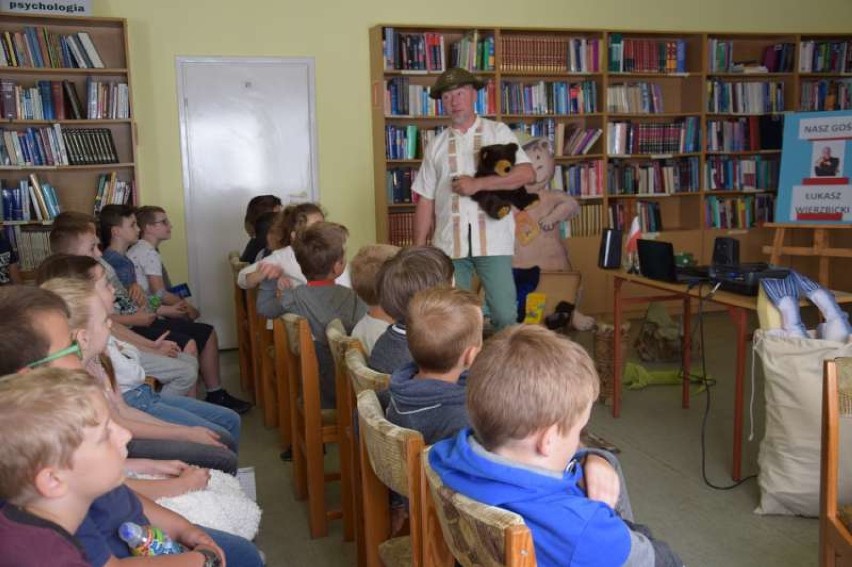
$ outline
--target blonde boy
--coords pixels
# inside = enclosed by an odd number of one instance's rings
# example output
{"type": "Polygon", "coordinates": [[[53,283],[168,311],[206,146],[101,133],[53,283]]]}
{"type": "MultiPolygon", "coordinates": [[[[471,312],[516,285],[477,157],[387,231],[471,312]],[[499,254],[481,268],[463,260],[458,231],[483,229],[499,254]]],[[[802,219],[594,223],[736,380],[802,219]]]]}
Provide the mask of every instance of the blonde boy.
{"type": "Polygon", "coordinates": [[[566,338],[538,326],[515,326],[502,331],[489,340],[471,368],[468,379],[467,407],[472,427],[434,446],[429,456],[431,464],[449,487],[478,501],[512,510],[522,516],[532,532],[538,566],[624,565],[656,567],[681,566],[681,562],[665,543],[653,539],[646,528],[633,524],[627,506],[612,506],[587,496],[582,465],[589,451],[580,449],[579,434],[589,420],[592,404],[598,395],[599,381],[591,359],[581,347],[566,338]]]}
{"type": "Polygon", "coordinates": [[[396,246],[384,244],[375,244],[362,247],[351,261],[350,270],[352,288],[368,308],[367,314],[358,321],[352,331],[352,336],[360,341],[368,357],[373,347],[378,339],[394,321],[392,317],[386,313],[380,304],[378,281],[378,273],[385,262],[396,255],[400,249],[396,246]]]}
{"type": "Polygon", "coordinates": [[[104,396],[98,385],[86,372],[53,368],[40,368],[32,371],[0,378],[0,482],[0,498],[5,502],[0,510],[0,547],[3,551],[0,564],[21,566],[89,566],[78,542],[72,535],[82,523],[93,500],[123,484],[129,432],[111,420],[104,396]]]}
{"type": "Polygon", "coordinates": [[[482,347],[483,318],[480,299],[468,291],[445,287],[418,292],[410,302],[406,319],[408,345],[414,362],[393,372],[389,388],[390,398],[387,410],[388,420],[400,426],[421,432],[427,445],[454,435],[469,424],[465,405],[465,390],[466,372],[482,347]]]}

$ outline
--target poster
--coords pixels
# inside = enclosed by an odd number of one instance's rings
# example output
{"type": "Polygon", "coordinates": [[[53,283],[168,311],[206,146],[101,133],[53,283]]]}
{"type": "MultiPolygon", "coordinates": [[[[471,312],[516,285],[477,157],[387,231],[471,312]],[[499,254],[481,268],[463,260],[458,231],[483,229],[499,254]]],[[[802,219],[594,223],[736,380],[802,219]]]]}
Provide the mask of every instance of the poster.
{"type": "Polygon", "coordinates": [[[847,223],[852,224],[852,186],[849,181],[852,176],[852,111],[790,113],[785,119],[780,177],[775,216],[776,223],[828,223],[832,224],[847,223]]]}

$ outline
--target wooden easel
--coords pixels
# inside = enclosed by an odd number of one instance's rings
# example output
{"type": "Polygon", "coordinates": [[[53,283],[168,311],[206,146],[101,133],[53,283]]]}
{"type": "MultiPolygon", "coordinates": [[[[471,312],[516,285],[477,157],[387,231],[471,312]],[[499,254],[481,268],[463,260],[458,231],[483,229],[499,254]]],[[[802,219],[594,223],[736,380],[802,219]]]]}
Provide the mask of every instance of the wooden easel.
{"type": "Polygon", "coordinates": [[[767,223],[763,226],[775,229],[774,239],[771,246],[763,246],[763,252],[770,255],[769,264],[778,265],[781,255],[798,256],[811,256],[819,258],[819,271],[818,280],[821,285],[829,289],[829,258],[852,258],[852,249],[844,248],[833,248],[829,246],[830,231],[849,230],[852,225],[846,224],[810,224],[778,223],[767,223]],[[784,244],[787,229],[813,230],[813,246],[789,246],[784,244]]]}

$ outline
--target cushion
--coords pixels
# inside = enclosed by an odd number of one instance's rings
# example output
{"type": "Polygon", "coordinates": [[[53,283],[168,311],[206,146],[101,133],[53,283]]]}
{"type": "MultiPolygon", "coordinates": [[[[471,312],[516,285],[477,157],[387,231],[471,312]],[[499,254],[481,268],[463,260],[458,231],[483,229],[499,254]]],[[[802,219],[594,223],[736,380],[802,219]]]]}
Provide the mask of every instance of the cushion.
{"type": "MultiPolygon", "coordinates": [[[[778,337],[759,330],[755,332],[754,347],[763,364],[765,383],[766,422],[765,435],[760,446],[758,458],[759,471],[758,480],[761,495],[760,504],[754,512],[760,514],[776,514],[818,516],[820,509],[820,486],[823,360],[852,356],[852,343],[843,344],[826,340],[778,337]]],[[[838,493],[841,502],[852,502],[852,459],[841,459],[838,493]]],[[[840,445],[852,438],[852,423],[847,419],[840,419],[840,445]]]]}
{"type": "Polygon", "coordinates": [[[404,536],[387,540],[379,544],[378,549],[378,554],[384,567],[409,567],[413,564],[411,542],[409,536],[404,536]]]}

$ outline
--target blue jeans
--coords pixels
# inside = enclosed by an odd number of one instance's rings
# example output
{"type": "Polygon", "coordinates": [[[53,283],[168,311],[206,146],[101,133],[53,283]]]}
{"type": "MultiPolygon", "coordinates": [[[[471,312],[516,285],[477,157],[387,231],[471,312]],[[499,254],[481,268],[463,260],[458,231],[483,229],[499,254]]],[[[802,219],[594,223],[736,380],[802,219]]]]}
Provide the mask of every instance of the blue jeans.
{"type": "Polygon", "coordinates": [[[230,567],[263,567],[263,562],[254,544],[242,537],[225,532],[209,528],[202,526],[198,526],[206,532],[224,552],[227,565],[230,567]]]}
{"type": "Polygon", "coordinates": [[[198,426],[207,428],[218,434],[221,441],[229,447],[233,452],[237,453],[240,436],[240,416],[231,409],[184,396],[158,395],[146,383],[122,394],[125,402],[132,407],[167,422],[191,427],[198,426]]]}
{"type": "Polygon", "coordinates": [[[486,306],[490,315],[492,326],[498,330],[516,323],[517,311],[516,303],[517,299],[512,269],[512,256],[473,256],[453,260],[455,271],[454,275],[456,286],[461,289],[472,290],[472,274],[476,272],[482,283],[485,293],[486,306]]]}

